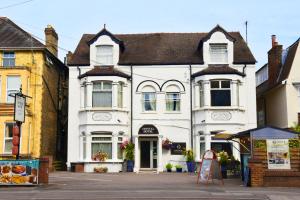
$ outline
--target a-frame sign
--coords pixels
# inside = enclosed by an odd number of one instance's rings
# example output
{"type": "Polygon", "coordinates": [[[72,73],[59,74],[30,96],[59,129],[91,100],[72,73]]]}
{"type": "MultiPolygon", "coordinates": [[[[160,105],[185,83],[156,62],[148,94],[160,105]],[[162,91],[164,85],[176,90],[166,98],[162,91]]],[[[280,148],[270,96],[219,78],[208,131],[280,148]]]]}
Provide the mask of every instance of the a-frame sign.
{"type": "Polygon", "coordinates": [[[203,182],[207,184],[209,181],[210,179],[213,183],[213,179],[217,179],[220,180],[221,184],[224,185],[223,179],[221,173],[221,168],[217,158],[217,156],[215,152],[211,150],[207,150],[204,154],[202,158],[202,162],[199,170],[197,180],[197,185],[199,182],[203,182]]]}

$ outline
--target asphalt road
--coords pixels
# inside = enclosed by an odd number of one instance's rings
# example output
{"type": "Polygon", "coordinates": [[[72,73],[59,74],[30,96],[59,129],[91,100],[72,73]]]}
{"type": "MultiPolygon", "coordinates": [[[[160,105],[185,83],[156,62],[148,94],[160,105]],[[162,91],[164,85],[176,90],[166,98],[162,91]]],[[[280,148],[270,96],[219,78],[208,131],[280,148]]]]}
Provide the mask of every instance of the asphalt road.
{"type": "Polygon", "coordinates": [[[74,200],[85,199],[107,199],[111,200],[116,199],[176,199],[225,199],[231,200],[235,199],[252,200],[262,199],[283,200],[289,199],[296,200],[300,200],[300,188],[255,188],[243,187],[239,179],[226,179],[224,186],[220,185],[217,181],[208,185],[202,184],[196,184],[196,175],[184,173],[180,174],[174,173],[164,173],[160,174],[148,173],[137,174],[133,173],[107,174],[83,173],[56,172],[50,174],[49,185],[30,187],[0,187],[0,199],[47,199],[51,200],[64,199],[70,199],[74,200]]]}

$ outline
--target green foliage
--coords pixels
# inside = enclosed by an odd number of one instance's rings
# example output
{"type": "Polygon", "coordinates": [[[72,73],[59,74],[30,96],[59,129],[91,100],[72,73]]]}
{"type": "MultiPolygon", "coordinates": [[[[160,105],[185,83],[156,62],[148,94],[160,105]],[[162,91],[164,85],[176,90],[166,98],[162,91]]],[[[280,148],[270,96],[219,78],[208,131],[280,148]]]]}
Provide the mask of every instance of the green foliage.
{"type": "Polygon", "coordinates": [[[217,154],[218,158],[219,161],[221,165],[227,165],[229,162],[229,157],[227,153],[228,152],[222,151],[217,154]]]}
{"type": "Polygon", "coordinates": [[[300,144],[299,139],[289,139],[289,147],[292,148],[300,148],[300,144]]]}
{"type": "Polygon", "coordinates": [[[171,163],[167,163],[169,164],[166,164],[165,168],[166,166],[166,169],[170,169],[169,170],[173,168],[173,165],[171,163]]]}
{"type": "Polygon", "coordinates": [[[186,158],[186,161],[189,162],[193,162],[194,160],[194,154],[192,150],[185,150],[184,148],[183,153],[183,154],[186,158]]]}
{"type": "Polygon", "coordinates": [[[124,150],[125,152],[125,159],[128,160],[133,161],[134,159],[134,144],[132,143],[128,143],[125,148],[124,150]]]}
{"type": "Polygon", "coordinates": [[[266,149],[266,140],[253,140],[254,144],[254,148],[262,149],[266,149]]]}
{"type": "Polygon", "coordinates": [[[300,132],[300,124],[297,125],[296,123],[293,128],[292,126],[292,130],[296,132],[300,132]]]}
{"type": "Polygon", "coordinates": [[[178,164],[174,166],[176,167],[174,168],[178,169],[182,169],[182,166],[178,164]]]}

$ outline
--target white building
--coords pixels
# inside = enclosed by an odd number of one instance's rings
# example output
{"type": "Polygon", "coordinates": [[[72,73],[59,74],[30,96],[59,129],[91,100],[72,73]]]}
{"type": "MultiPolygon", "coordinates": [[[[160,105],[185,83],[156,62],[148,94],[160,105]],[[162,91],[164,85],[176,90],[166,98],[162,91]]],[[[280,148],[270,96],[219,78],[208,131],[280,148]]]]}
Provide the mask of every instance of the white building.
{"type": "Polygon", "coordinates": [[[164,33],[142,34],[113,34],[104,29],[96,34],[84,34],[75,51],[68,59],[69,71],[69,99],[68,167],[73,163],[79,163],[84,166],[84,171],[91,172],[95,166],[107,166],[110,173],[121,171],[123,159],[119,146],[124,140],[131,140],[135,145],[135,171],[146,170],[152,170],[163,171],[165,166],[168,162],[185,166],[184,158],[181,154],[181,148],[194,149],[197,161],[205,150],[212,148],[217,150],[224,149],[233,153],[234,157],[239,158],[238,146],[225,141],[213,140],[212,136],[217,133],[225,131],[234,133],[256,127],[255,68],[255,60],[246,43],[238,32],[226,32],[221,26],[217,26],[208,33],[164,33]],[[103,151],[109,153],[109,158],[105,162],[93,161],[91,156],[98,151],[103,151]],[[171,150],[162,149],[162,141],[168,138],[173,144],[171,150]]]}

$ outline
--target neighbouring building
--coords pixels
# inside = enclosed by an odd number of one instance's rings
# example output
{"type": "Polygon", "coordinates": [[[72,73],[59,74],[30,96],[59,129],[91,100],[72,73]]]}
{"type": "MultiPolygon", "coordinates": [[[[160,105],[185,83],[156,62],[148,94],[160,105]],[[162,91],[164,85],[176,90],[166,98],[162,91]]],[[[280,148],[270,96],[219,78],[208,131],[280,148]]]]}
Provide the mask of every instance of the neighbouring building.
{"type": "Polygon", "coordinates": [[[300,123],[300,67],[299,69],[300,61],[299,39],[285,50],[283,46],[278,44],[275,34],[272,37],[272,47],[268,53],[268,63],[261,67],[256,73],[256,77],[257,109],[258,126],[270,125],[282,128],[290,128],[300,123]]]}
{"type": "Polygon", "coordinates": [[[0,17],[0,109],[0,153],[2,157],[10,157],[12,153],[12,128],[14,124],[13,118],[14,108],[14,98],[8,95],[18,92],[22,86],[22,92],[31,97],[27,99],[26,105],[25,120],[21,128],[21,143],[20,150],[21,156],[37,157],[46,156],[56,159],[62,159],[65,151],[63,143],[66,139],[67,125],[67,115],[68,69],[57,57],[57,46],[58,36],[54,29],[49,25],[45,28],[46,46],[37,40],[9,19],[5,17],[0,17]]]}
{"type": "Polygon", "coordinates": [[[152,170],[163,171],[165,166],[168,162],[185,166],[185,160],[181,152],[183,148],[194,150],[198,162],[203,152],[211,148],[218,151],[225,150],[239,159],[238,145],[222,140],[214,140],[213,136],[221,132],[235,133],[256,127],[255,68],[256,61],[239,32],[227,32],[218,25],[208,33],[158,33],[136,34],[113,34],[104,28],[98,34],[84,34],[81,39],[74,53],[68,53],[69,81],[68,160],[67,165],[71,168],[76,165],[80,165],[79,169],[86,172],[92,172],[94,167],[107,166],[109,172],[117,172],[121,170],[123,161],[122,152],[119,147],[122,142],[130,139],[135,145],[135,171],[146,170],[152,170]],[[102,162],[93,160],[94,154],[100,151],[108,153],[108,160],[102,162]],[[170,151],[163,149],[162,144],[168,138],[173,144],[170,151]]]}

